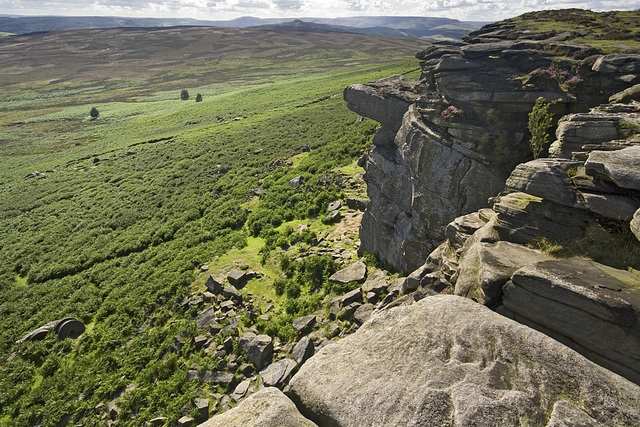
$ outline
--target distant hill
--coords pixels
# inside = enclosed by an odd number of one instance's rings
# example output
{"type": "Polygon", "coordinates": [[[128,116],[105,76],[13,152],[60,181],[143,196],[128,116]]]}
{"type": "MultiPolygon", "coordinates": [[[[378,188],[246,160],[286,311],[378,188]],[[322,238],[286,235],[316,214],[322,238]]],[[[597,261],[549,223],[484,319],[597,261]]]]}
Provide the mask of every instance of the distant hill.
{"type": "Polygon", "coordinates": [[[425,37],[459,39],[482,26],[485,22],[464,22],[453,19],[421,17],[388,17],[384,16],[372,17],[330,18],[304,18],[294,21],[282,18],[263,19],[252,17],[243,17],[227,21],[209,21],[184,18],[137,18],[115,17],[75,17],[53,16],[14,16],[0,15],[0,33],[24,34],[36,32],[73,29],[102,28],[196,26],[236,27],[236,28],[259,27],[278,29],[288,29],[300,31],[343,32],[372,35],[417,38],[425,37]]]}

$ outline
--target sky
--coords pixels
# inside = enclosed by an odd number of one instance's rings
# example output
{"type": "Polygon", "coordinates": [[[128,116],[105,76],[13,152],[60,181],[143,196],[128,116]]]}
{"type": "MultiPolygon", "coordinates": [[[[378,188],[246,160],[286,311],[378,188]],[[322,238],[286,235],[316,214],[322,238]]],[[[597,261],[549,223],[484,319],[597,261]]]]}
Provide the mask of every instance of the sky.
{"type": "Polygon", "coordinates": [[[280,18],[319,17],[323,18],[355,16],[415,16],[444,17],[468,21],[495,21],[511,17],[534,10],[569,8],[581,8],[595,11],[614,10],[631,10],[640,9],[640,0],[67,0],[63,1],[51,0],[0,0],[0,14],[35,15],[107,16],[192,18],[206,20],[228,20],[243,16],[251,16],[263,18],[280,18]]]}

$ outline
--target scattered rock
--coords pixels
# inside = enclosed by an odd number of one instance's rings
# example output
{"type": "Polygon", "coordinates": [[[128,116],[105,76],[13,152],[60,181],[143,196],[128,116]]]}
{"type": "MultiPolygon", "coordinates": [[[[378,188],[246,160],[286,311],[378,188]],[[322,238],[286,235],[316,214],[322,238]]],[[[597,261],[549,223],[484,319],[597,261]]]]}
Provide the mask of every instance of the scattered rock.
{"type": "Polygon", "coordinates": [[[372,303],[368,303],[360,306],[356,309],[353,315],[354,321],[359,325],[361,325],[367,321],[371,316],[375,307],[372,303]]]}
{"type": "Polygon", "coordinates": [[[245,271],[234,269],[228,274],[227,278],[230,284],[236,288],[241,288],[245,286],[247,282],[247,274],[245,271]]]}
{"type": "Polygon", "coordinates": [[[293,321],[293,328],[300,333],[303,334],[309,333],[316,325],[316,315],[309,315],[307,316],[299,317],[293,321]]]}
{"type": "MultiPolygon", "coordinates": [[[[569,401],[592,420],[591,425],[637,425],[640,421],[640,387],[596,365],[547,336],[504,317],[470,300],[454,296],[432,296],[410,305],[378,312],[355,333],[323,349],[304,364],[290,382],[290,397],[307,417],[320,425],[407,425],[407,419],[414,425],[544,425],[558,401],[569,401]]],[[[559,418],[563,415],[558,410],[555,415],[559,418]]]]}
{"type": "Polygon", "coordinates": [[[222,294],[224,297],[237,302],[241,302],[242,300],[242,296],[234,286],[225,286],[223,289],[222,294]]]}
{"type": "Polygon", "coordinates": [[[164,426],[168,420],[168,418],[166,417],[157,417],[148,421],[147,426],[151,426],[156,427],[164,426]]]}
{"type": "Polygon", "coordinates": [[[187,416],[183,416],[177,421],[177,425],[183,427],[189,427],[194,425],[195,421],[193,418],[187,416]]]}
{"type": "Polygon", "coordinates": [[[386,274],[383,270],[375,269],[368,276],[362,287],[362,291],[365,293],[374,292],[372,293],[379,294],[385,291],[389,285],[388,280],[386,274]]]}
{"type": "Polygon", "coordinates": [[[192,369],[187,371],[187,379],[191,381],[195,380],[199,380],[205,383],[212,383],[226,385],[231,384],[234,380],[234,376],[230,373],[222,371],[200,371],[192,369]]]}
{"type": "Polygon", "coordinates": [[[212,294],[217,295],[221,294],[223,290],[223,285],[217,281],[213,275],[210,275],[205,284],[207,288],[212,294]]]}
{"type": "Polygon", "coordinates": [[[345,201],[349,209],[356,210],[364,212],[367,207],[369,200],[368,199],[356,198],[347,198],[345,201]]]}
{"type": "Polygon", "coordinates": [[[314,354],[315,349],[312,341],[308,336],[304,336],[294,347],[292,353],[294,360],[300,365],[301,365],[314,354]]]}
{"type": "Polygon", "coordinates": [[[262,380],[267,387],[275,386],[278,387],[288,380],[290,375],[297,366],[297,364],[294,360],[286,358],[270,365],[259,373],[262,380]]]}
{"type": "Polygon", "coordinates": [[[238,342],[238,347],[246,353],[249,361],[258,369],[262,369],[271,363],[273,355],[273,339],[267,335],[257,335],[252,333],[248,333],[243,335],[238,342]]]}
{"type": "Polygon", "coordinates": [[[366,279],[367,275],[367,268],[365,262],[360,261],[353,264],[348,267],[337,272],[330,276],[329,281],[337,283],[345,284],[351,282],[363,283],[366,279]]]}
{"type": "Polygon", "coordinates": [[[362,293],[360,288],[358,288],[345,294],[341,299],[341,303],[342,307],[346,307],[351,305],[355,303],[361,303],[363,302],[363,298],[362,293]]]}
{"type": "Polygon", "coordinates": [[[250,396],[234,408],[220,415],[215,416],[199,427],[228,427],[253,426],[276,427],[317,427],[315,424],[301,415],[296,407],[286,395],[276,388],[272,387],[268,387],[250,396]]]}
{"type": "Polygon", "coordinates": [[[248,379],[241,382],[230,395],[233,400],[238,401],[242,398],[244,397],[248,390],[251,382],[252,381],[248,379]]]}
{"type": "Polygon", "coordinates": [[[207,328],[218,320],[216,316],[216,311],[214,307],[209,307],[200,313],[196,316],[196,326],[198,330],[201,330],[207,328]]]}
{"type": "Polygon", "coordinates": [[[208,399],[200,398],[195,398],[194,401],[194,405],[198,412],[197,420],[200,422],[207,420],[209,416],[209,407],[210,403],[208,399]]]}
{"type": "Polygon", "coordinates": [[[288,184],[288,185],[294,189],[298,189],[302,184],[303,177],[301,176],[297,176],[289,181],[288,184]]]}

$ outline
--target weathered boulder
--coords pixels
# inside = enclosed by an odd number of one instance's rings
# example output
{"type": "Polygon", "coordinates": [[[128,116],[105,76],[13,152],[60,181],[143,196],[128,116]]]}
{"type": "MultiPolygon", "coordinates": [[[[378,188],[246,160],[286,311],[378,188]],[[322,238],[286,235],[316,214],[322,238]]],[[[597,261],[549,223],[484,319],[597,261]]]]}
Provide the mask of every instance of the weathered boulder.
{"type": "Polygon", "coordinates": [[[307,316],[303,316],[298,318],[294,320],[292,325],[294,329],[300,333],[304,334],[309,332],[315,327],[316,323],[316,315],[309,315],[307,316]]]}
{"type": "Polygon", "coordinates": [[[375,308],[373,304],[369,303],[360,306],[354,311],[353,317],[354,321],[359,325],[363,324],[369,319],[373,312],[375,308]]]}
{"type": "Polygon", "coordinates": [[[583,204],[578,199],[578,194],[574,188],[568,171],[573,170],[574,174],[578,167],[582,166],[581,162],[570,161],[565,159],[558,159],[542,158],[521,164],[516,167],[507,180],[505,185],[509,189],[525,193],[545,199],[547,201],[556,203],[567,207],[584,208],[583,204]]]}
{"type": "Polygon", "coordinates": [[[260,372],[260,376],[265,386],[269,387],[274,386],[279,387],[283,385],[289,378],[294,369],[298,366],[295,360],[286,358],[270,365],[260,372]]]}
{"type": "Polygon", "coordinates": [[[271,363],[273,355],[273,341],[271,337],[267,335],[258,335],[251,333],[245,333],[238,341],[238,347],[247,354],[248,359],[256,368],[261,369],[267,366],[271,363]]]}
{"type": "Polygon", "coordinates": [[[503,304],[514,315],[515,319],[545,332],[599,364],[635,382],[640,384],[640,278],[626,271],[618,270],[581,258],[546,261],[524,267],[517,271],[503,289],[503,304]]]}
{"type": "Polygon", "coordinates": [[[222,291],[222,295],[226,298],[237,302],[241,302],[242,300],[242,296],[237,289],[233,286],[225,286],[222,291]]]}
{"type": "Polygon", "coordinates": [[[216,316],[216,311],[214,307],[209,307],[204,310],[197,315],[195,320],[197,329],[200,330],[207,328],[218,320],[216,316]]]}
{"type": "Polygon", "coordinates": [[[236,269],[232,269],[230,273],[227,276],[229,283],[236,288],[241,288],[245,286],[248,280],[248,276],[246,272],[241,270],[236,269]]]}
{"type": "Polygon", "coordinates": [[[638,209],[635,213],[631,222],[630,225],[631,230],[638,240],[640,240],[640,209],[638,209]]]}
{"type": "Polygon", "coordinates": [[[304,336],[294,347],[292,353],[294,359],[300,366],[313,355],[315,351],[314,345],[311,339],[307,336],[304,336]]]}
{"type": "Polygon", "coordinates": [[[234,408],[220,415],[215,416],[199,426],[201,427],[242,427],[249,426],[272,427],[315,427],[316,424],[302,416],[294,404],[278,388],[268,387],[250,396],[234,408]]]}
{"type": "Polygon", "coordinates": [[[553,339],[504,317],[470,300],[454,296],[433,296],[412,304],[378,312],[355,333],[323,349],[304,364],[290,382],[290,397],[307,417],[320,425],[334,426],[409,425],[466,425],[485,426],[508,425],[545,425],[554,416],[554,423],[568,422],[576,411],[584,412],[591,425],[637,425],[640,421],[640,387],[617,375],[596,365],[553,339]],[[560,410],[567,407],[573,409],[567,414],[560,410]]]}
{"type": "Polygon", "coordinates": [[[329,281],[339,283],[345,284],[351,282],[363,283],[366,279],[367,272],[367,268],[365,262],[359,261],[337,272],[330,276],[329,281]]]}
{"type": "Polygon", "coordinates": [[[493,227],[497,232],[502,240],[525,244],[530,242],[540,236],[562,240],[576,239],[583,236],[587,225],[592,219],[588,213],[544,200],[543,198],[520,192],[515,192],[496,198],[493,208],[498,214],[496,223],[493,227]]]}
{"type": "Polygon", "coordinates": [[[204,383],[212,383],[226,385],[230,384],[234,381],[234,377],[231,373],[223,371],[200,371],[191,369],[187,371],[187,379],[191,381],[198,380],[202,381],[204,383]]]}
{"type": "Polygon", "coordinates": [[[487,306],[494,307],[502,301],[502,288],[516,271],[523,266],[551,259],[549,256],[524,246],[502,241],[494,243],[474,242],[465,248],[459,262],[458,276],[455,286],[455,294],[469,298],[487,306]]]}
{"type": "Polygon", "coordinates": [[[248,390],[251,383],[251,380],[247,379],[238,384],[234,390],[230,395],[230,396],[233,400],[238,401],[245,396],[248,390]]]}
{"type": "Polygon", "coordinates": [[[210,292],[214,295],[218,295],[222,293],[223,287],[223,285],[217,281],[217,279],[212,275],[210,275],[205,284],[209,292],[210,292]]]}
{"type": "Polygon", "coordinates": [[[615,183],[619,187],[636,190],[640,190],[640,146],[634,146],[619,150],[606,152],[600,151],[591,152],[588,159],[585,164],[586,173],[592,176],[615,183]]]}
{"type": "Polygon", "coordinates": [[[193,403],[198,412],[197,421],[201,422],[207,419],[209,415],[209,407],[210,403],[208,399],[200,398],[195,398],[193,403]]]}
{"type": "Polygon", "coordinates": [[[362,290],[365,294],[371,292],[378,294],[386,290],[389,284],[386,274],[383,270],[375,269],[368,274],[367,278],[362,287],[362,290]]]}

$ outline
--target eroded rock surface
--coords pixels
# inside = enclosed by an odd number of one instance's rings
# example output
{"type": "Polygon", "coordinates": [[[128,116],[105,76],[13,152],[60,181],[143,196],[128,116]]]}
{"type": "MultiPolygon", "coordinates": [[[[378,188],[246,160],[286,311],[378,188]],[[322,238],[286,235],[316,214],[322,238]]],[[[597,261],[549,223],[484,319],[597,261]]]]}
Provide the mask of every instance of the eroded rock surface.
{"type": "Polygon", "coordinates": [[[580,258],[545,261],[519,269],[504,288],[503,303],[517,320],[543,330],[569,346],[577,349],[596,362],[640,384],[640,277],[625,271],[612,268],[580,258]]]}
{"type": "Polygon", "coordinates": [[[242,402],[236,407],[220,415],[215,416],[199,426],[201,427],[244,427],[248,426],[273,427],[316,427],[316,424],[307,419],[301,415],[294,404],[279,389],[272,387],[268,387],[252,395],[242,402]]]}
{"type": "Polygon", "coordinates": [[[303,366],[290,382],[290,397],[307,417],[322,426],[420,425],[561,425],[575,418],[576,414],[593,425],[637,425],[640,421],[640,387],[586,359],[577,353],[543,334],[497,314],[471,300],[454,296],[433,296],[411,305],[378,312],[354,334],[323,349],[303,366]]]}

